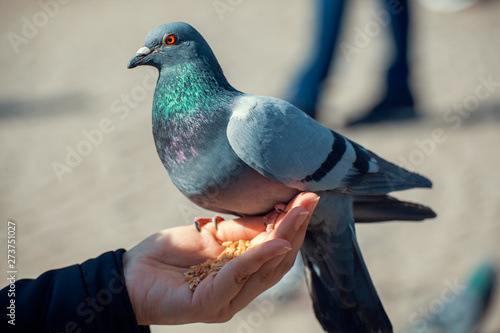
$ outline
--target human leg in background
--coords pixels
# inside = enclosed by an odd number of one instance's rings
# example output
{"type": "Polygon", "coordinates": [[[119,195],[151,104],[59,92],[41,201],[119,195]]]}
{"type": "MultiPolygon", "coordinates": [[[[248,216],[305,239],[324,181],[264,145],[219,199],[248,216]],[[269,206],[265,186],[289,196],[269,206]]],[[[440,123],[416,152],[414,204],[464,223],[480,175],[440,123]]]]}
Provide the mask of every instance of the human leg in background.
{"type": "Polygon", "coordinates": [[[409,79],[410,67],[408,63],[408,50],[409,8],[407,0],[385,0],[386,9],[390,12],[390,23],[391,33],[394,44],[394,51],[393,61],[387,72],[385,93],[378,104],[371,110],[360,118],[350,121],[346,126],[353,126],[365,124],[371,124],[383,121],[400,120],[409,120],[417,117],[414,105],[414,100],[409,85],[409,79]]]}
{"type": "Polygon", "coordinates": [[[319,93],[321,89],[321,86],[328,73],[333,56],[335,45],[336,47],[345,4],[345,0],[316,0],[315,6],[316,8],[316,19],[313,39],[313,43],[310,49],[311,53],[305,65],[292,85],[286,98],[290,102],[305,112],[312,117],[315,117],[319,93]]]}

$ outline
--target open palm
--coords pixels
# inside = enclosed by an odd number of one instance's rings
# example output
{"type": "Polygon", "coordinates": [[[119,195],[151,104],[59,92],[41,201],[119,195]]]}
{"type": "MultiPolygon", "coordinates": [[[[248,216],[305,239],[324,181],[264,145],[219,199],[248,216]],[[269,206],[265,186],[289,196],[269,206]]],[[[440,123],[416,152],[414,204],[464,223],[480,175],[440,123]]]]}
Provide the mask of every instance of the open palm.
{"type": "Polygon", "coordinates": [[[272,232],[266,232],[262,217],[247,217],[220,222],[217,231],[213,225],[206,225],[199,233],[194,226],[184,226],[164,230],[154,234],[124,254],[124,271],[127,288],[138,323],[142,325],[157,324],[180,324],[196,322],[222,322],[228,320],[257,296],[280,280],[293,265],[297,252],[302,244],[307,226],[317,201],[317,195],[310,193],[302,193],[290,202],[286,214],[280,214],[272,232]],[[215,277],[212,273],[200,283],[194,292],[190,290],[184,279],[184,273],[190,266],[198,264],[210,258],[216,258],[225,248],[220,244],[225,241],[236,241],[242,239],[251,240],[253,247],[224,266],[215,277]]]}

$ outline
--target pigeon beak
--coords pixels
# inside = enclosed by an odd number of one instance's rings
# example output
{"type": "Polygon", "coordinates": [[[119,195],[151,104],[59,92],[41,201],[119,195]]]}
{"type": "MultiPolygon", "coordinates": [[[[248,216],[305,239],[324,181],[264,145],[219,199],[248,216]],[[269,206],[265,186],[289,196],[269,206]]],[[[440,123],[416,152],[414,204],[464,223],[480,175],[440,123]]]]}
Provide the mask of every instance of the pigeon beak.
{"type": "Polygon", "coordinates": [[[130,60],[128,66],[126,66],[130,69],[134,68],[143,64],[143,60],[152,52],[151,49],[145,46],[144,46],[139,49],[134,57],[130,60]]]}

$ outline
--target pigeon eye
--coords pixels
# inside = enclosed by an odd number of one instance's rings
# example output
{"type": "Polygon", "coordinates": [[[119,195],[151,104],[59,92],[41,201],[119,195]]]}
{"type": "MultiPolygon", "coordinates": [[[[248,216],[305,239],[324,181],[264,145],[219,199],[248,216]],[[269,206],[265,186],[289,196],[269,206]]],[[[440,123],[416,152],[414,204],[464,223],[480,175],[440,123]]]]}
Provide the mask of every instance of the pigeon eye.
{"type": "Polygon", "coordinates": [[[176,43],[177,39],[175,35],[171,34],[166,34],[163,38],[163,43],[167,45],[171,45],[176,43]]]}

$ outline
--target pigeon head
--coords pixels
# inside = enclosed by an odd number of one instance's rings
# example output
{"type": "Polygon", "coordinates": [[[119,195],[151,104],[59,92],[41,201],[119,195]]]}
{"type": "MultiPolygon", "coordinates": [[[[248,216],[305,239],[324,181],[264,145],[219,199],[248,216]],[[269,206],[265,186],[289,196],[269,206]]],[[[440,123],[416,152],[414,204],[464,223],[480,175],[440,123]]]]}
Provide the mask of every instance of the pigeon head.
{"type": "Polygon", "coordinates": [[[161,25],[151,30],[146,37],[144,46],[139,49],[136,54],[130,61],[128,65],[129,69],[144,65],[154,66],[160,70],[163,68],[170,67],[183,63],[195,61],[200,59],[207,63],[215,64],[215,66],[220,68],[214,55],[208,44],[199,32],[190,25],[183,22],[174,22],[161,25]]]}

